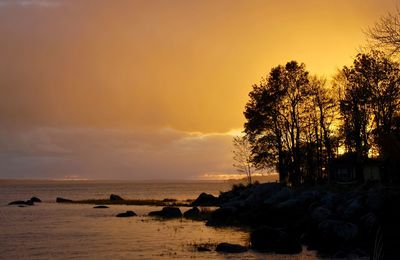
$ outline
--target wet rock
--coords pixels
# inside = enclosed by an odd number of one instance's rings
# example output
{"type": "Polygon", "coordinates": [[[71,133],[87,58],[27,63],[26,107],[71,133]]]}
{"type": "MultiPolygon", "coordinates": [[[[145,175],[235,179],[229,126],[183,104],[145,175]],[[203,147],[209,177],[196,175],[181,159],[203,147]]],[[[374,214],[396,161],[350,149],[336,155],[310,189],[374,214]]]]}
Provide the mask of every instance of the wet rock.
{"type": "Polygon", "coordinates": [[[197,249],[198,252],[208,252],[212,250],[205,246],[198,246],[197,249]]]}
{"type": "Polygon", "coordinates": [[[250,239],[252,248],[256,250],[261,251],[274,252],[280,254],[296,254],[302,252],[302,247],[299,241],[294,237],[285,231],[283,230],[266,227],[262,227],[255,230],[250,234],[250,239]]]}
{"type": "Polygon", "coordinates": [[[124,213],[120,213],[115,216],[118,217],[130,217],[137,216],[137,214],[135,212],[131,211],[127,211],[124,213]]]}
{"type": "Polygon", "coordinates": [[[150,216],[155,216],[165,218],[178,218],[182,217],[182,214],[179,208],[173,207],[165,207],[160,211],[153,211],[148,214],[150,216]]]}
{"type": "Polygon", "coordinates": [[[56,200],[57,203],[69,203],[74,202],[72,200],[63,198],[61,197],[57,197],[56,200]]]}
{"type": "Polygon", "coordinates": [[[7,204],[10,205],[28,205],[30,206],[35,204],[30,200],[24,201],[18,200],[20,201],[14,201],[7,204]]]}
{"type": "Polygon", "coordinates": [[[218,206],[218,198],[212,195],[213,194],[209,194],[202,192],[198,197],[192,204],[194,206],[218,206]]]}
{"type": "Polygon", "coordinates": [[[33,197],[29,200],[35,203],[39,203],[42,202],[39,198],[35,197],[33,197]]]}
{"type": "Polygon", "coordinates": [[[207,223],[208,226],[220,226],[231,225],[235,218],[236,208],[230,207],[222,207],[224,208],[219,208],[214,211],[211,213],[209,221],[207,223]]]}
{"type": "Polygon", "coordinates": [[[110,208],[108,206],[104,205],[97,205],[92,208],[99,209],[103,209],[110,208]]]}
{"type": "Polygon", "coordinates": [[[125,200],[123,198],[118,195],[112,194],[110,196],[110,201],[118,201],[125,200]]]}
{"type": "Polygon", "coordinates": [[[183,215],[186,219],[187,218],[193,219],[200,218],[200,210],[196,207],[194,207],[190,209],[183,213],[183,215]]]}
{"type": "Polygon", "coordinates": [[[243,246],[236,244],[225,243],[221,243],[217,245],[216,250],[217,252],[234,253],[239,253],[246,252],[247,250],[247,248],[243,246]]]}

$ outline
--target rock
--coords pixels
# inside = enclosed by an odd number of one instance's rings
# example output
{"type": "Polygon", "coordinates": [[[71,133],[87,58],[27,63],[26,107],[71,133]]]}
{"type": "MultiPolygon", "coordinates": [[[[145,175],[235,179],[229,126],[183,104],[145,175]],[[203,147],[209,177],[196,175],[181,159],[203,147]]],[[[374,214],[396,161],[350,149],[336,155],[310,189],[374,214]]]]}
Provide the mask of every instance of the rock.
{"type": "Polygon", "coordinates": [[[113,194],[111,194],[110,197],[110,201],[118,201],[125,200],[123,198],[117,195],[113,194]]]}
{"type": "Polygon", "coordinates": [[[234,253],[239,253],[246,252],[247,250],[247,248],[243,246],[236,244],[225,243],[221,243],[217,245],[216,250],[217,252],[234,253]]]}
{"type": "Polygon", "coordinates": [[[183,216],[186,218],[192,218],[190,219],[196,218],[200,218],[200,210],[196,207],[194,207],[190,209],[183,213],[183,216]]]}
{"type": "Polygon", "coordinates": [[[266,205],[272,205],[288,200],[293,194],[292,190],[286,187],[284,187],[279,191],[273,194],[263,202],[266,205]]]}
{"type": "Polygon", "coordinates": [[[192,204],[194,206],[218,206],[218,198],[212,195],[213,194],[209,194],[202,192],[198,197],[192,204]]]}
{"type": "Polygon", "coordinates": [[[117,217],[130,217],[137,216],[135,212],[131,211],[127,211],[124,213],[120,213],[115,216],[117,217]]]}
{"type": "Polygon", "coordinates": [[[385,198],[383,193],[381,192],[369,192],[368,194],[365,202],[366,206],[371,212],[378,213],[382,211],[384,207],[385,203],[385,198]]]}
{"type": "Polygon", "coordinates": [[[161,201],[168,203],[172,203],[177,202],[177,199],[167,198],[166,198],[161,201]]]}
{"type": "Polygon", "coordinates": [[[93,208],[97,209],[101,209],[110,208],[108,206],[104,205],[96,205],[98,206],[94,206],[93,208]]]}
{"type": "Polygon", "coordinates": [[[42,202],[39,198],[35,197],[33,197],[29,200],[35,203],[39,203],[42,202]]]}
{"type": "Polygon", "coordinates": [[[360,196],[356,198],[349,201],[348,201],[347,205],[344,210],[343,215],[344,218],[350,220],[358,219],[360,217],[365,213],[364,202],[364,197],[362,196],[360,196]]]}
{"type": "Polygon", "coordinates": [[[316,207],[311,213],[311,217],[314,222],[319,223],[327,219],[332,214],[330,210],[323,207],[316,207]]]}
{"type": "Polygon", "coordinates": [[[69,203],[74,202],[72,200],[63,198],[61,197],[57,197],[56,200],[57,203],[69,203]]]}
{"type": "Polygon", "coordinates": [[[254,186],[252,189],[252,192],[248,197],[246,200],[246,204],[252,206],[257,206],[263,204],[265,200],[269,198],[274,194],[278,193],[284,187],[282,184],[278,183],[265,183],[254,186]]]}
{"type": "Polygon", "coordinates": [[[302,252],[302,247],[299,241],[295,238],[284,231],[279,229],[275,229],[267,227],[262,227],[251,232],[250,237],[251,245],[253,249],[261,251],[274,252],[280,254],[296,254],[302,252]]]}
{"type": "Polygon", "coordinates": [[[208,226],[220,226],[231,225],[234,220],[235,215],[236,211],[236,208],[230,207],[222,207],[224,208],[219,208],[212,212],[210,216],[210,218],[207,223],[208,226]]]}
{"type": "Polygon", "coordinates": [[[322,237],[325,241],[338,242],[348,242],[354,240],[358,233],[359,229],[355,224],[349,223],[343,221],[335,220],[325,220],[318,225],[318,229],[322,237]]]}
{"type": "Polygon", "coordinates": [[[371,245],[373,243],[370,241],[375,241],[376,237],[376,234],[379,227],[379,223],[378,219],[375,214],[374,214],[370,212],[360,218],[359,225],[359,231],[360,233],[358,237],[359,237],[360,242],[367,246],[367,247],[371,245]]]}
{"type": "Polygon", "coordinates": [[[344,251],[340,250],[341,251],[336,252],[333,256],[334,259],[339,258],[339,259],[348,258],[348,253],[344,251]]]}
{"type": "Polygon", "coordinates": [[[182,214],[179,208],[173,207],[165,207],[160,211],[153,211],[148,214],[150,216],[154,216],[166,218],[178,218],[182,217],[182,214]]]}
{"type": "Polygon", "coordinates": [[[9,203],[8,205],[28,205],[30,206],[35,204],[30,200],[26,200],[28,201],[14,201],[9,203]]]}
{"type": "Polygon", "coordinates": [[[212,250],[205,246],[198,246],[197,249],[198,252],[208,252],[212,250]]]}
{"type": "Polygon", "coordinates": [[[275,204],[275,208],[282,210],[286,212],[295,212],[300,209],[305,209],[305,207],[303,207],[303,202],[301,199],[297,198],[291,198],[293,199],[289,199],[276,205],[275,204]]]}
{"type": "Polygon", "coordinates": [[[335,208],[338,202],[338,197],[333,194],[329,192],[327,193],[321,197],[320,201],[323,205],[326,208],[331,210],[335,208]]]}
{"type": "Polygon", "coordinates": [[[34,202],[30,200],[26,200],[28,201],[25,201],[25,205],[30,205],[30,206],[34,205],[34,202]]]}

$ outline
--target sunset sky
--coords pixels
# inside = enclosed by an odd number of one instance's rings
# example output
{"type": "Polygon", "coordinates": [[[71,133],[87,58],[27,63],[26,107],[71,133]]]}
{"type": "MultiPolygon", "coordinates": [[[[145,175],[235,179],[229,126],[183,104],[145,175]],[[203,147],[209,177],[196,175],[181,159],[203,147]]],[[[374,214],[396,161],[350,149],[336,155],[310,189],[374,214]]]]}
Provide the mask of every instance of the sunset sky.
{"type": "Polygon", "coordinates": [[[395,9],[396,0],[305,0],[299,1],[279,0],[198,0],[142,0],[87,1],[61,0],[0,0],[0,178],[43,178],[58,179],[67,178],[152,180],[157,179],[195,179],[205,175],[233,173],[231,149],[232,135],[240,131],[244,122],[243,111],[251,85],[267,75],[272,67],[293,60],[304,62],[311,73],[329,77],[339,68],[350,63],[365,41],[364,31],[386,13],[395,9]]]}

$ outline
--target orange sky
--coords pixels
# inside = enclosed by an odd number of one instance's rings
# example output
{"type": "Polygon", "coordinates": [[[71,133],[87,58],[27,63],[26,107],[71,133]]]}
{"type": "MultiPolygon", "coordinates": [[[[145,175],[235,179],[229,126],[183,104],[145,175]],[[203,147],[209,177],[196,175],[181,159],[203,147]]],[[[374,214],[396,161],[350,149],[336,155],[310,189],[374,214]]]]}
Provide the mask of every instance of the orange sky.
{"type": "Polygon", "coordinates": [[[341,66],[349,64],[365,40],[362,30],[373,24],[379,17],[394,9],[396,0],[271,1],[218,0],[206,1],[168,0],[116,1],[0,0],[0,125],[0,163],[3,168],[0,177],[57,177],[72,174],[90,178],[191,178],[207,172],[231,172],[230,136],[221,134],[242,127],[244,120],[242,114],[251,85],[267,74],[272,67],[294,59],[306,64],[311,73],[330,76],[341,66]],[[137,162],[136,142],[140,142],[141,156],[150,162],[137,162]],[[125,156],[116,156],[120,150],[130,150],[125,156]],[[100,157],[107,166],[95,166],[100,157]],[[158,160],[159,168],[152,165],[151,160],[158,160]],[[109,151],[97,151],[96,144],[109,151]],[[166,143],[158,139],[168,136],[166,143]],[[164,150],[172,154],[160,156],[164,150]],[[169,174],[159,175],[168,168],[169,174]],[[202,145],[198,145],[198,138],[202,138],[202,145]],[[47,152],[43,155],[43,146],[47,152]]]}

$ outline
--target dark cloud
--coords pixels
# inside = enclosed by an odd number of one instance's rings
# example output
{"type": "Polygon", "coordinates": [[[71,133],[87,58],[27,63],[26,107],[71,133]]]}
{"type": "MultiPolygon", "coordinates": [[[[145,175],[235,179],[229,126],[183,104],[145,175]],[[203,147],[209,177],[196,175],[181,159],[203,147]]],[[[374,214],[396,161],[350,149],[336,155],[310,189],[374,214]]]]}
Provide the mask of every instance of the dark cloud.
{"type": "Polygon", "coordinates": [[[79,176],[79,178],[100,179],[191,179],[208,172],[232,172],[230,152],[231,152],[231,134],[207,134],[182,132],[171,129],[132,129],[128,130],[116,129],[74,128],[50,128],[35,128],[28,131],[2,131],[0,138],[0,178],[63,178],[67,176],[79,176]]]}

